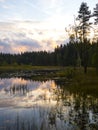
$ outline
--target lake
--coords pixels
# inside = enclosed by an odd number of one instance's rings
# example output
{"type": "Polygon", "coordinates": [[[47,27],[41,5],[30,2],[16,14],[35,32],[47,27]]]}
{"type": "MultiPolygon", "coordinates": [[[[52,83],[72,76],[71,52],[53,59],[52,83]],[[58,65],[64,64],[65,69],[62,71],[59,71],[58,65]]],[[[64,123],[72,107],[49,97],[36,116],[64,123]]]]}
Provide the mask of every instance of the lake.
{"type": "Polygon", "coordinates": [[[88,93],[79,91],[73,91],[71,88],[70,83],[66,81],[62,81],[58,79],[52,80],[46,80],[44,81],[20,78],[15,77],[5,78],[4,77],[0,79],[0,130],[98,130],[98,97],[93,95],[92,93],[88,93]]]}

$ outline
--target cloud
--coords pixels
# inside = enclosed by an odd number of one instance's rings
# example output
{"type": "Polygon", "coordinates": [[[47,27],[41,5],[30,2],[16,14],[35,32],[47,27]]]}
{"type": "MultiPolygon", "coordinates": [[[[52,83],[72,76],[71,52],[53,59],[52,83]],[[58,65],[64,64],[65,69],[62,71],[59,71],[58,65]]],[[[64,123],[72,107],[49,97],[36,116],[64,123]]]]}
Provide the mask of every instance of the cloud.
{"type": "Polygon", "coordinates": [[[5,9],[10,9],[10,6],[4,4],[4,5],[1,6],[5,9]]]}
{"type": "Polygon", "coordinates": [[[0,0],[0,2],[5,2],[5,0],[0,0]]]}
{"type": "Polygon", "coordinates": [[[30,38],[26,39],[18,40],[17,41],[13,39],[9,40],[11,39],[6,39],[0,40],[0,51],[4,53],[19,53],[29,51],[38,51],[41,47],[37,41],[32,39],[28,39],[30,38]]]}
{"type": "Polygon", "coordinates": [[[32,46],[38,48],[40,48],[41,47],[38,42],[37,40],[29,39],[25,39],[18,41],[17,43],[17,41],[15,42],[19,45],[28,46],[32,46]]]}
{"type": "Polygon", "coordinates": [[[35,40],[27,38],[24,39],[15,41],[13,41],[14,43],[13,50],[17,52],[21,52],[30,51],[38,51],[41,47],[41,45],[39,45],[39,42],[35,40]]]}
{"type": "Polygon", "coordinates": [[[56,46],[62,43],[65,39],[65,32],[61,30],[53,29],[52,28],[50,24],[46,22],[39,22],[25,21],[23,22],[16,21],[12,22],[1,22],[0,25],[0,51],[6,53],[19,53],[27,51],[41,51],[39,50],[53,51],[56,46]]]}
{"type": "Polygon", "coordinates": [[[8,41],[10,40],[6,39],[2,39],[4,40],[0,40],[0,52],[4,52],[2,53],[6,52],[7,53],[11,53],[12,52],[12,48],[10,44],[8,44],[8,41]]]}

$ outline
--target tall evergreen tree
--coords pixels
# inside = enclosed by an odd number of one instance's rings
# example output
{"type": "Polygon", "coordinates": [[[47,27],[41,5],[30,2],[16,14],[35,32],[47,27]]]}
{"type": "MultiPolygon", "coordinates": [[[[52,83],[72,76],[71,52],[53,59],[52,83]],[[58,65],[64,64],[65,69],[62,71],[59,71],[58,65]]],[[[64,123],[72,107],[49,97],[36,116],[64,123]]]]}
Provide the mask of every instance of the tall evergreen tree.
{"type": "Polygon", "coordinates": [[[81,40],[84,42],[85,39],[87,39],[87,35],[88,35],[91,23],[89,21],[91,13],[91,10],[90,12],[88,5],[87,7],[87,3],[83,2],[82,3],[78,12],[79,14],[78,15],[78,19],[80,23],[79,26],[79,32],[81,40]]]}
{"type": "Polygon", "coordinates": [[[94,9],[94,14],[93,14],[95,17],[95,24],[98,24],[98,4],[96,4],[96,7],[94,9]]]}
{"type": "Polygon", "coordinates": [[[94,21],[95,19],[94,23],[95,25],[94,34],[94,40],[97,41],[98,41],[98,25],[97,27],[98,23],[98,4],[96,4],[96,8],[95,6],[93,16],[95,17],[94,21]]]}
{"type": "Polygon", "coordinates": [[[87,3],[83,2],[82,1],[80,8],[78,12],[79,14],[78,15],[78,19],[80,23],[78,29],[79,27],[79,33],[81,42],[83,43],[82,48],[82,60],[85,74],[86,72],[87,74],[87,70],[88,62],[87,63],[88,58],[87,43],[88,43],[87,39],[88,33],[89,35],[90,27],[91,23],[89,22],[91,15],[91,10],[90,12],[88,5],[87,7],[87,3]]]}

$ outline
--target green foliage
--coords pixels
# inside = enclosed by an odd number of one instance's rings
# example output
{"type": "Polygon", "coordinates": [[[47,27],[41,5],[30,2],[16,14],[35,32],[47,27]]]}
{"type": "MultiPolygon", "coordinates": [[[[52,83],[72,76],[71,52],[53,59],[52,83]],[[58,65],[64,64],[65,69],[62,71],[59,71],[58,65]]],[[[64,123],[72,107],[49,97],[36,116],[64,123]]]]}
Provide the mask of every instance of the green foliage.
{"type": "Polygon", "coordinates": [[[0,54],[0,65],[2,68],[3,70],[3,66],[8,66],[5,68],[15,68],[19,69],[19,66],[25,68],[25,69],[29,68],[29,66],[31,66],[30,68],[34,67],[35,66],[40,66],[38,67],[45,66],[64,66],[79,67],[83,66],[83,67],[87,66],[85,67],[97,67],[98,65],[98,43],[96,43],[90,44],[90,42],[85,40],[85,43],[79,42],[73,42],[75,43],[69,42],[68,44],[59,46],[56,48],[55,48],[54,52],[47,52],[43,51],[39,52],[27,52],[20,54],[14,54],[16,55],[10,54],[0,54]],[[28,67],[27,68],[24,66],[28,66],[28,67]]]}
{"type": "Polygon", "coordinates": [[[67,68],[66,72],[66,76],[68,79],[72,79],[75,75],[75,70],[72,68],[67,68]]]}
{"type": "Polygon", "coordinates": [[[96,68],[96,72],[98,73],[98,52],[95,52],[92,58],[92,61],[95,68],[96,68]]]}

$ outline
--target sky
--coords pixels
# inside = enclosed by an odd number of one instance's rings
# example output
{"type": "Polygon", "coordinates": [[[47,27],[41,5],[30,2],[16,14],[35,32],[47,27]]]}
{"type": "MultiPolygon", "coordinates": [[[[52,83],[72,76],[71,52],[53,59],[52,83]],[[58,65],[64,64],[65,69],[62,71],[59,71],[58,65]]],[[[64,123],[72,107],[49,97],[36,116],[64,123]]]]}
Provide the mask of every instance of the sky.
{"type": "Polygon", "coordinates": [[[0,0],[0,52],[7,53],[19,53],[27,51],[42,51],[46,50],[47,51],[53,51],[56,46],[57,48],[57,45],[64,44],[66,43],[67,36],[66,35],[65,28],[69,26],[70,24],[74,24],[74,16],[77,16],[77,13],[82,2],[86,2],[89,7],[90,10],[93,11],[93,9],[98,2],[98,0],[84,0],[86,1],[80,0],[0,0]]]}

